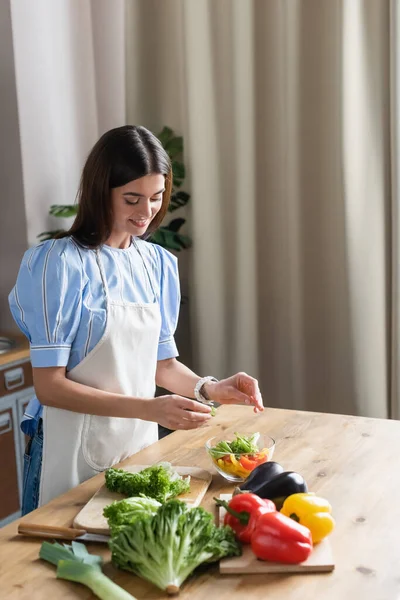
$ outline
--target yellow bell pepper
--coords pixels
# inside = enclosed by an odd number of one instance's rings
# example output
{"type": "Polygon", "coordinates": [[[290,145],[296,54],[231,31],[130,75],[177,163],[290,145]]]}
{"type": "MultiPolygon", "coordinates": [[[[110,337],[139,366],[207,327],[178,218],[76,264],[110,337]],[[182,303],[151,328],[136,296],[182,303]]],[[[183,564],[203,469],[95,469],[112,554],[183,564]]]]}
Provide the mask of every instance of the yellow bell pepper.
{"type": "Polygon", "coordinates": [[[233,464],[235,469],[235,473],[237,476],[247,478],[250,473],[251,472],[244,468],[241,464],[236,458],[234,454],[231,454],[230,456],[232,464],[233,464]]]}
{"type": "Polygon", "coordinates": [[[285,515],[295,520],[306,527],[311,531],[313,543],[315,544],[319,542],[330,534],[334,528],[335,522],[331,514],[332,510],[330,503],[326,500],[317,496],[313,493],[297,493],[288,497],[285,501],[280,512],[285,515]]]}
{"type": "Polygon", "coordinates": [[[214,460],[221,470],[232,475],[247,478],[250,472],[243,469],[239,462],[236,460],[235,456],[231,454],[230,457],[231,461],[229,462],[222,459],[214,459],[214,460]]]}

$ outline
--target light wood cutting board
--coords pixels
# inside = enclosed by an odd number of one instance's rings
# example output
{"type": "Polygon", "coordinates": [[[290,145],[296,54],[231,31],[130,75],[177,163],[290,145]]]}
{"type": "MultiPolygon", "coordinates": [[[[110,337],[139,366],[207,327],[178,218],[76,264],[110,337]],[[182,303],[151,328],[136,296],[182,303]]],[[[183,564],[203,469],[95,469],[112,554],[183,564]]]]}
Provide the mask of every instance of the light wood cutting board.
{"type": "MultiPolygon", "coordinates": [[[[114,501],[126,498],[124,495],[109,491],[104,484],[77,515],[72,523],[75,528],[84,529],[88,532],[103,534],[109,534],[109,529],[106,518],[103,515],[103,509],[114,501]]],[[[190,475],[190,492],[177,497],[181,500],[187,503],[191,507],[198,506],[203,498],[212,480],[212,476],[209,471],[196,467],[172,466],[180,475],[185,476],[190,475]]],[[[131,472],[137,472],[145,468],[150,465],[133,465],[124,467],[124,470],[131,472]]]]}
{"type": "MultiPolygon", "coordinates": [[[[220,574],[261,574],[284,573],[307,573],[330,572],[334,570],[334,565],[331,547],[329,539],[325,539],[314,547],[313,551],[310,556],[305,562],[298,564],[288,564],[263,561],[256,558],[249,545],[243,545],[243,556],[227,558],[220,560],[220,574]]],[[[219,507],[219,514],[220,524],[223,524],[224,516],[226,511],[224,507],[219,507]]],[[[221,499],[228,501],[233,497],[228,494],[220,495],[221,499]]]]}

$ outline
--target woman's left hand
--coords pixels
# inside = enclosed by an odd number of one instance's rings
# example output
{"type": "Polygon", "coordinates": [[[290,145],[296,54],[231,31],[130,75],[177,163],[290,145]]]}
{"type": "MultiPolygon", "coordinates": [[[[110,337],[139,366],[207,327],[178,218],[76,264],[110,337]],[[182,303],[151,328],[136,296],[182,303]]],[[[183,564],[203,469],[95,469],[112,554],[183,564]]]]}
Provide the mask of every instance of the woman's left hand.
{"type": "Polygon", "coordinates": [[[204,387],[206,392],[211,400],[223,404],[242,404],[253,405],[255,413],[264,410],[263,403],[257,380],[243,372],[240,372],[235,375],[217,382],[207,382],[204,387]]]}

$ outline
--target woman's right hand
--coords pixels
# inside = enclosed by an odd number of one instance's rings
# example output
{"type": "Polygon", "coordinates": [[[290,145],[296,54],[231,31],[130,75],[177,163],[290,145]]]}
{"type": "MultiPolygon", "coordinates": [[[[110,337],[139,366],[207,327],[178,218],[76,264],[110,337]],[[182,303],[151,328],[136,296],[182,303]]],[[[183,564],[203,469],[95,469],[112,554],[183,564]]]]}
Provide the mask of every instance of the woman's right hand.
{"type": "Polygon", "coordinates": [[[211,417],[211,408],[207,405],[185,397],[173,394],[175,395],[166,395],[157,397],[151,400],[152,404],[152,419],[164,427],[173,430],[184,430],[195,429],[205,424],[211,417]]]}

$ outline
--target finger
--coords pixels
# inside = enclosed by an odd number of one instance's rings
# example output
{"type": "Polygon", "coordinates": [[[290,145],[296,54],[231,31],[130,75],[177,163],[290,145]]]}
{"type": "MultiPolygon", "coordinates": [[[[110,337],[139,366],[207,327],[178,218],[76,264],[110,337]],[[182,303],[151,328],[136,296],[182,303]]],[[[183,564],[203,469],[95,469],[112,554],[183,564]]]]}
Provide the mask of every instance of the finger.
{"type": "Polygon", "coordinates": [[[203,413],[199,413],[191,411],[185,411],[185,415],[181,418],[185,421],[198,422],[203,422],[207,421],[212,418],[211,417],[211,416],[208,412],[207,414],[203,413]]]}
{"type": "Polygon", "coordinates": [[[254,378],[246,374],[241,374],[239,380],[239,388],[243,391],[250,396],[254,396],[260,393],[257,379],[254,378]]]}
{"type": "Polygon", "coordinates": [[[210,406],[194,400],[188,399],[183,397],[179,397],[181,401],[179,405],[180,408],[190,411],[198,412],[207,413],[207,414],[211,412],[211,408],[210,406]]]}
{"type": "Polygon", "coordinates": [[[264,410],[264,407],[262,397],[260,392],[254,396],[252,404],[254,404],[255,408],[255,412],[264,410]]]}
{"type": "Polygon", "coordinates": [[[264,410],[262,398],[257,379],[251,377],[244,373],[240,373],[240,386],[243,387],[250,399],[250,403],[254,405],[260,411],[264,410]]]}
{"type": "Polygon", "coordinates": [[[232,404],[247,404],[247,405],[251,404],[251,397],[248,395],[238,390],[234,389],[232,389],[231,393],[231,397],[225,401],[223,401],[232,404]]]}
{"type": "Polygon", "coordinates": [[[258,412],[264,410],[261,395],[255,396],[251,396],[241,392],[237,390],[232,390],[231,394],[232,394],[230,398],[224,400],[223,404],[237,404],[254,405],[254,412],[258,412]]]}

